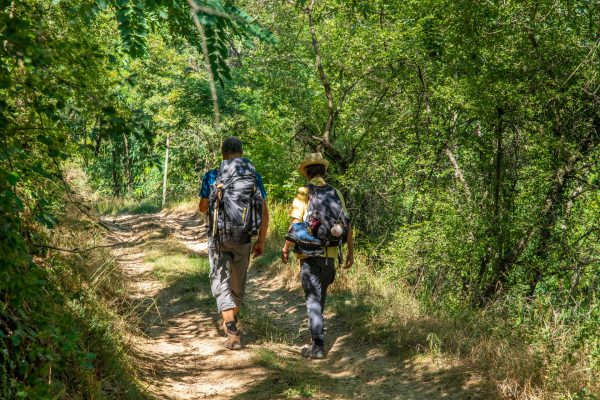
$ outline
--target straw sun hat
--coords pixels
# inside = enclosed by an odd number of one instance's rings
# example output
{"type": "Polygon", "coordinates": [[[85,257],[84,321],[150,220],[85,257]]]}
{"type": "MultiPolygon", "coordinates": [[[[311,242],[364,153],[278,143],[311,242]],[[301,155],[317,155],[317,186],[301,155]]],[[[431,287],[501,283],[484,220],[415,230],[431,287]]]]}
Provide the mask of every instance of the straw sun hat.
{"type": "Polygon", "coordinates": [[[330,163],[325,159],[323,157],[321,153],[311,153],[306,155],[305,159],[299,164],[298,169],[302,175],[306,176],[305,167],[316,164],[323,165],[327,169],[330,163]]]}

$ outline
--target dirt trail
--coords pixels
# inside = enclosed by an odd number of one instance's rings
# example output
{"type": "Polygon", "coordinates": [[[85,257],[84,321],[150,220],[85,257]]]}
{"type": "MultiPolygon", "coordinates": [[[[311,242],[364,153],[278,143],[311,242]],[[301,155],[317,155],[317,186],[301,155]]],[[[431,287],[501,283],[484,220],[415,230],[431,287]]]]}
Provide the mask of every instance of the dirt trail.
{"type": "Polygon", "coordinates": [[[290,274],[270,274],[265,267],[253,266],[250,270],[247,291],[247,310],[255,332],[248,326],[248,344],[242,351],[228,351],[222,346],[224,339],[219,328],[219,319],[207,285],[194,285],[184,279],[166,282],[157,277],[152,263],[147,262],[148,248],[167,254],[186,257],[206,257],[205,228],[197,215],[188,212],[126,215],[104,219],[112,228],[111,241],[123,243],[113,248],[113,254],[117,259],[128,282],[130,298],[140,319],[139,333],[131,337],[134,362],[140,369],[140,379],[151,399],[269,399],[292,398],[347,399],[485,399],[478,384],[450,366],[441,366],[424,357],[388,356],[381,348],[361,342],[352,336],[352,332],[333,315],[329,315],[326,323],[329,345],[327,358],[322,361],[303,360],[298,354],[298,349],[307,336],[302,292],[296,287],[290,287],[290,274]]]}

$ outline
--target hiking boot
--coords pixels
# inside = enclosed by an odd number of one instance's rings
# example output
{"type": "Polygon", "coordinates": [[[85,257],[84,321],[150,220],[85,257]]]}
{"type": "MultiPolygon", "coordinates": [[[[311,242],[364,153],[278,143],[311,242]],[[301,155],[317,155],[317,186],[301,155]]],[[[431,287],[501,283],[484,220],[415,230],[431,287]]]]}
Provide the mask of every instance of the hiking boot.
{"type": "Polygon", "coordinates": [[[242,349],[241,340],[241,336],[239,332],[236,334],[231,334],[230,332],[226,332],[227,334],[227,339],[225,342],[225,346],[227,349],[234,350],[238,350],[242,349]]]}
{"type": "Polygon", "coordinates": [[[241,339],[241,332],[238,330],[237,332],[233,332],[228,329],[224,324],[223,326],[224,330],[227,337],[227,339],[224,344],[227,349],[234,350],[239,350],[242,348],[241,339]]]}
{"type": "Polygon", "coordinates": [[[313,359],[322,359],[325,357],[324,354],[324,347],[323,345],[319,345],[313,344],[313,345],[309,347],[308,345],[303,347],[301,351],[302,356],[313,359]]]}

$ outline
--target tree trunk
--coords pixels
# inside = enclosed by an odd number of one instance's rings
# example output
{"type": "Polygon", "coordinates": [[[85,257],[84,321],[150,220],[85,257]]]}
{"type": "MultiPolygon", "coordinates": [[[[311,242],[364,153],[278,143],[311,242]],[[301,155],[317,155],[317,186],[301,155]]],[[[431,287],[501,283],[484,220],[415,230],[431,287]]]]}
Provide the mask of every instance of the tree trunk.
{"type": "Polygon", "coordinates": [[[167,190],[168,168],[169,158],[170,138],[168,134],[167,133],[166,142],[165,159],[164,164],[163,185],[162,202],[162,206],[164,209],[166,202],[167,190]]]}
{"type": "MultiPolygon", "coordinates": [[[[575,170],[576,164],[580,159],[580,155],[575,155],[568,160],[565,165],[559,168],[555,173],[555,178],[554,182],[548,191],[545,198],[544,204],[538,217],[524,234],[504,256],[498,260],[497,268],[495,271],[494,280],[489,282],[484,292],[484,297],[489,298],[493,295],[496,286],[505,282],[508,274],[521,255],[533,238],[537,235],[542,235],[542,243],[549,238],[543,237],[554,224],[556,220],[556,216],[552,216],[553,211],[559,202],[564,198],[563,193],[566,187],[572,178],[575,170]]],[[[541,277],[541,271],[536,270],[532,281],[530,285],[530,290],[534,290],[537,283],[541,277]]]]}
{"type": "Polygon", "coordinates": [[[312,12],[315,4],[315,0],[311,0],[310,5],[305,11],[308,17],[308,22],[311,35],[311,40],[315,55],[315,61],[318,73],[327,98],[328,108],[327,121],[322,136],[321,141],[317,148],[318,152],[327,148],[331,147],[330,138],[330,133],[333,127],[334,119],[334,101],[331,86],[323,67],[322,62],[320,47],[316,34],[316,30],[314,24],[312,12]]]}
{"type": "Polygon", "coordinates": [[[444,144],[444,149],[447,156],[449,160],[453,167],[455,175],[455,178],[459,180],[462,185],[464,192],[468,202],[470,202],[471,198],[471,192],[468,184],[460,167],[457,162],[456,158],[452,152],[450,146],[447,141],[444,144]]]}
{"type": "Polygon", "coordinates": [[[218,101],[218,96],[213,72],[210,61],[206,35],[204,28],[196,14],[203,9],[192,0],[188,0],[193,21],[201,37],[201,46],[204,58],[213,104],[213,111],[215,130],[220,131],[220,113],[218,101]]]}
{"type": "Polygon", "coordinates": [[[127,193],[131,192],[132,181],[131,166],[131,162],[129,152],[128,140],[126,135],[124,132],[123,134],[124,153],[125,157],[125,176],[127,188],[127,193]]]}
{"type": "Polygon", "coordinates": [[[87,135],[84,131],[83,138],[83,146],[85,150],[82,152],[83,158],[84,167],[87,169],[89,165],[88,155],[87,150],[88,143],[87,139],[88,139],[87,135]]]}
{"type": "Polygon", "coordinates": [[[503,138],[503,116],[504,112],[502,108],[497,108],[497,114],[498,118],[495,130],[495,143],[496,147],[494,161],[493,180],[492,219],[487,230],[489,236],[492,242],[488,247],[480,262],[480,267],[477,279],[479,291],[478,296],[474,300],[479,303],[485,302],[496,290],[502,280],[501,276],[505,270],[504,261],[505,243],[502,220],[502,200],[500,195],[503,177],[502,174],[504,151],[503,138]],[[489,276],[486,272],[491,269],[489,276]]]}
{"type": "Polygon", "coordinates": [[[113,190],[113,195],[118,198],[121,194],[121,187],[120,176],[118,172],[118,155],[116,147],[113,142],[112,155],[112,168],[113,190]]]}

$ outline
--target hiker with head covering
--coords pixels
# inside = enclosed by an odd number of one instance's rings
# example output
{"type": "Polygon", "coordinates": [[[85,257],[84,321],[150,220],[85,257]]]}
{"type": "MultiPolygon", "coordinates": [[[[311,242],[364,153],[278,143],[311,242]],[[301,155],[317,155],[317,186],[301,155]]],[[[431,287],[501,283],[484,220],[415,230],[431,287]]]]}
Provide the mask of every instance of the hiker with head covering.
{"type": "Polygon", "coordinates": [[[290,250],[294,245],[293,250],[300,264],[300,278],[305,295],[309,326],[312,340],[312,344],[301,349],[302,356],[318,359],[324,358],[324,324],[323,313],[328,287],[334,280],[336,274],[335,267],[336,258],[342,263],[341,245],[347,243],[347,255],[343,268],[350,268],[354,261],[353,250],[352,229],[343,196],[337,189],[326,183],[324,179],[329,163],[320,153],[311,153],[301,163],[298,169],[308,180],[308,184],[299,188],[293,201],[291,213],[292,222],[282,250],[282,262],[288,263],[290,250]]]}
{"type": "Polygon", "coordinates": [[[208,247],[210,266],[211,291],[216,300],[218,310],[223,318],[223,328],[227,337],[225,346],[230,349],[241,349],[242,345],[240,328],[237,326],[238,314],[243,303],[250,253],[257,257],[263,254],[269,218],[265,191],[261,176],[247,158],[243,158],[242,142],[237,138],[231,137],[224,140],[221,150],[223,160],[219,168],[208,171],[203,177],[200,197],[199,210],[203,213],[208,213],[209,224],[208,235],[208,247]],[[258,235],[256,242],[251,248],[251,237],[258,235]]]}

